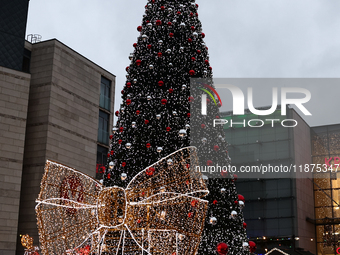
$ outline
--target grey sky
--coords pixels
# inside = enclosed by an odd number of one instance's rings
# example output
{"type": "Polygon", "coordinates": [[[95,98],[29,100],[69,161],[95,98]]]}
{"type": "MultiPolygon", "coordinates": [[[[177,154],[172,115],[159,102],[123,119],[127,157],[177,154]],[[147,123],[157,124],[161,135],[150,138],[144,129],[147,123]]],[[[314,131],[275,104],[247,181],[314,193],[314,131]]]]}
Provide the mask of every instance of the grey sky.
{"type": "MultiPolygon", "coordinates": [[[[209,48],[210,60],[215,78],[230,77],[310,77],[340,77],[340,1],[333,0],[196,0],[199,5],[198,13],[203,26],[203,31],[206,35],[205,42],[209,48]]],[[[27,34],[35,33],[42,35],[43,40],[56,38],[86,57],[103,67],[117,76],[116,110],[120,103],[120,92],[125,82],[125,68],[130,62],[128,56],[133,50],[132,46],[139,34],[136,29],[141,22],[147,0],[60,0],[56,1],[46,0],[30,0],[27,34]]],[[[329,102],[332,96],[332,104],[320,104],[320,109],[331,117],[337,115],[338,124],[340,120],[340,115],[337,111],[340,107],[340,100],[336,100],[340,95],[340,85],[328,94],[323,94],[320,101],[329,102]]],[[[316,92],[312,92],[312,97],[321,96],[316,92]]],[[[321,121],[316,125],[332,124],[321,121]]]]}

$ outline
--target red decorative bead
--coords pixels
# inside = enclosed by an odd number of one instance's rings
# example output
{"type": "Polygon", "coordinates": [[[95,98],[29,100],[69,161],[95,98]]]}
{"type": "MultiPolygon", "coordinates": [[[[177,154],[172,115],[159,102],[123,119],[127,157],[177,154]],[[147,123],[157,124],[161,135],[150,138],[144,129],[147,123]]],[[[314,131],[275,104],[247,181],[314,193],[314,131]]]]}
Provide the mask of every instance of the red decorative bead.
{"type": "Polygon", "coordinates": [[[114,151],[112,149],[110,152],[110,155],[113,155],[114,153],[114,151]]]}
{"type": "Polygon", "coordinates": [[[120,127],[119,130],[121,132],[123,132],[124,128],[122,127],[120,127]]]}
{"type": "Polygon", "coordinates": [[[196,8],[200,7],[198,6],[200,5],[196,4],[196,8]]]}
{"type": "Polygon", "coordinates": [[[173,89],[171,87],[169,90],[169,93],[173,93],[173,89]]]}
{"type": "Polygon", "coordinates": [[[219,150],[219,146],[217,145],[215,145],[214,148],[215,151],[218,151],[219,150]]]}
{"type": "Polygon", "coordinates": [[[182,13],[179,11],[176,13],[179,15],[182,13]]]}
{"type": "Polygon", "coordinates": [[[129,99],[127,99],[126,102],[127,105],[130,105],[131,104],[131,100],[129,99]]]}
{"type": "Polygon", "coordinates": [[[193,215],[193,213],[191,212],[190,213],[189,211],[188,216],[190,219],[193,215]]]}
{"type": "Polygon", "coordinates": [[[126,166],[126,162],[122,162],[122,167],[125,167],[126,166]]]}
{"type": "Polygon", "coordinates": [[[198,13],[195,13],[196,17],[198,17],[198,13]]]}
{"type": "Polygon", "coordinates": [[[110,135],[109,138],[111,141],[113,137],[113,135],[110,135]]]}
{"type": "Polygon", "coordinates": [[[228,245],[225,243],[219,243],[217,246],[216,250],[219,255],[226,255],[228,252],[228,245]]]}
{"type": "Polygon", "coordinates": [[[241,201],[245,202],[245,199],[243,195],[238,194],[238,200],[241,201]]]}
{"type": "Polygon", "coordinates": [[[167,127],[166,130],[168,132],[172,129],[169,127],[167,127]]]}
{"type": "Polygon", "coordinates": [[[111,174],[109,172],[107,175],[108,180],[109,179],[111,178],[111,174]]]}
{"type": "Polygon", "coordinates": [[[174,37],[174,33],[169,33],[169,35],[172,39],[174,37]]]}
{"type": "Polygon", "coordinates": [[[142,30],[142,26],[138,26],[137,29],[139,32],[142,30]]]}
{"type": "Polygon", "coordinates": [[[157,26],[160,26],[162,24],[161,20],[157,20],[156,23],[157,26]]]}
{"type": "Polygon", "coordinates": [[[170,22],[168,22],[168,26],[171,26],[173,24],[170,22]]]}
{"type": "Polygon", "coordinates": [[[190,15],[192,18],[194,14],[191,12],[190,15]]]}
{"type": "Polygon", "coordinates": [[[115,114],[118,118],[119,115],[119,111],[116,111],[115,114]]]}
{"type": "Polygon", "coordinates": [[[140,218],[139,220],[138,218],[137,223],[140,224],[141,222],[140,218]]]}
{"type": "Polygon", "coordinates": [[[205,60],[205,64],[209,65],[209,61],[207,60],[205,60]]]}
{"type": "Polygon", "coordinates": [[[208,160],[206,164],[209,166],[212,166],[213,164],[214,163],[210,160],[208,160]]]}
{"type": "Polygon", "coordinates": [[[214,200],[213,203],[215,205],[219,202],[216,200],[214,200]]]}
{"type": "Polygon", "coordinates": [[[136,48],[137,47],[137,43],[134,43],[133,46],[134,47],[136,48]]]}
{"type": "Polygon", "coordinates": [[[194,31],[195,29],[195,27],[193,26],[191,26],[191,30],[194,31]]]}
{"type": "Polygon", "coordinates": [[[127,88],[130,88],[131,86],[131,82],[127,82],[126,84],[127,88]]]}
{"type": "Polygon", "coordinates": [[[164,11],[165,9],[165,7],[163,6],[161,6],[161,10],[164,11]]]}
{"type": "Polygon", "coordinates": [[[186,164],[186,166],[189,170],[190,167],[190,164],[186,164]]]}
{"type": "Polygon", "coordinates": [[[212,67],[210,66],[209,65],[209,70],[212,71],[212,67]]]}
{"type": "Polygon", "coordinates": [[[201,33],[202,38],[205,38],[205,33],[201,33]]]}
{"type": "Polygon", "coordinates": [[[139,115],[140,113],[140,111],[138,110],[136,110],[136,114],[139,115]]]}
{"type": "Polygon", "coordinates": [[[124,90],[121,90],[121,94],[124,94],[124,90]]]}
{"type": "Polygon", "coordinates": [[[191,76],[195,75],[195,71],[194,70],[190,70],[189,73],[191,76]]]}
{"type": "Polygon", "coordinates": [[[118,144],[121,144],[122,142],[122,140],[120,138],[118,141],[118,144]]]}
{"type": "Polygon", "coordinates": [[[238,201],[234,201],[234,204],[238,205],[238,201]]]}
{"type": "Polygon", "coordinates": [[[192,57],[191,60],[194,61],[197,59],[194,57],[192,57]]]}
{"type": "Polygon", "coordinates": [[[147,174],[145,175],[152,176],[154,174],[155,170],[153,167],[151,167],[147,169],[145,173],[147,174]]]}
{"type": "Polygon", "coordinates": [[[149,49],[153,48],[152,47],[152,45],[150,44],[146,47],[149,49]]]}
{"type": "Polygon", "coordinates": [[[147,148],[150,148],[151,146],[150,142],[149,144],[148,142],[146,145],[147,148]]]}
{"type": "Polygon", "coordinates": [[[140,66],[142,61],[138,59],[139,60],[136,60],[137,67],[138,66],[140,66]]]}
{"type": "Polygon", "coordinates": [[[190,118],[191,116],[191,114],[189,113],[187,113],[187,117],[190,118]]]}
{"type": "Polygon", "coordinates": [[[167,101],[166,99],[162,99],[161,102],[162,105],[164,105],[168,102],[167,101]]]}
{"type": "Polygon", "coordinates": [[[164,84],[164,82],[163,81],[159,81],[158,84],[159,86],[163,86],[164,84]]]}
{"type": "Polygon", "coordinates": [[[196,53],[201,54],[201,51],[199,50],[196,51],[198,52],[196,53]]]}
{"type": "Polygon", "coordinates": [[[201,128],[205,128],[207,126],[205,124],[201,124],[201,128]]]}
{"type": "Polygon", "coordinates": [[[158,54],[158,57],[162,57],[162,53],[160,51],[158,54]]]}
{"type": "Polygon", "coordinates": [[[192,41],[191,37],[190,39],[189,37],[188,42],[191,43],[192,41]]]}
{"type": "Polygon", "coordinates": [[[190,181],[188,179],[186,182],[186,185],[189,185],[190,183],[190,181]]]}
{"type": "Polygon", "coordinates": [[[189,102],[193,102],[194,101],[194,97],[192,96],[191,95],[188,99],[189,102]]]}
{"type": "Polygon", "coordinates": [[[107,157],[110,157],[110,153],[109,154],[108,152],[107,157]]]}
{"type": "Polygon", "coordinates": [[[149,123],[149,120],[145,120],[144,123],[147,124],[149,123]]]}
{"type": "Polygon", "coordinates": [[[127,66],[126,69],[127,72],[129,70],[129,66],[127,66]]]}
{"type": "Polygon", "coordinates": [[[191,202],[191,206],[194,207],[196,207],[198,203],[198,200],[192,200],[191,202]]]}
{"type": "Polygon", "coordinates": [[[220,119],[220,116],[215,116],[215,119],[220,119]]]}
{"type": "Polygon", "coordinates": [[[254,253],[255,252],[257,247],[256,248],[256,243],[252,241],[249,241],[248,244],[249,244],[249,248],[250,252],[254,253]]]}
{"type": "Polygon", "coordinates": [[[247,225],[244,221],[243,223],[243,228],[246,229],[247,227],[247,225]]]}

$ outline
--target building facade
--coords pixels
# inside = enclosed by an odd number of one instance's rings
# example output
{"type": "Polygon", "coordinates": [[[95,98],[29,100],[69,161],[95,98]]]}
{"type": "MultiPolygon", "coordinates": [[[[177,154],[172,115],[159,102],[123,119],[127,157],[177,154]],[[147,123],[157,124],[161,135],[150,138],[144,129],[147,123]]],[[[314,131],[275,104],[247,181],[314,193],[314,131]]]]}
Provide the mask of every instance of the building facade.
{"type": "MultiPolygon", "coordinates": [[[[247,233],[252,241],[257,242],[258,252],[263,254],[275,247],[288,249],[309,251],[315,254],[315,225],[306,220],[307,217],[314,217],[314,205],[312,175],[308,173],[301,174],[297,173],[262,175],[248,174],[249,177],[240,175],[236,183],[237,191],[246,198],[246,205],[244,209],[244,215],[247,226],[247,233]]],[[[234,115],[230,112],[221,113],[221,118],[241,124],[231,126],[224,124],[226,139],[229,144],[229,154],[232,160],[232,165],[238,169],[242,166],[283,166],[311,164],[311,151],[310,128],[293,109],[287,108],[287,116],[281,116],[281,110],[276,110],[271,116],[259,116],[248,112],[244,115],[234,115]],[[295,127],[285,127],[281,124],[284,119],[295,119],[299,124],[295,127]],[[260,126],[262,122],[265,124],[261,127],[250,127],[255,125],[260,126]],[[275,119],[275,122],[265,121],[267,119],[275,119]],[[250,121],[251,125],[246,125],[250,121]]]]}

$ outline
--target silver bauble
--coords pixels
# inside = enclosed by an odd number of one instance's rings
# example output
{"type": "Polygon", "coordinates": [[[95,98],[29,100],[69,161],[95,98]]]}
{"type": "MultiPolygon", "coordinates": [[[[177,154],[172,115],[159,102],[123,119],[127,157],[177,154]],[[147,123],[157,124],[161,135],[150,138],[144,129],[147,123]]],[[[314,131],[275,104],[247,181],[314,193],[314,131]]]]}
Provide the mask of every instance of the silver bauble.
{"type": "Polygon", "coordinates": [[[167,162],[167,163],[169,166],[173,165],[173,160],[172,159],[168,159],[167,162]]]}
{"type": "Polygon", "coordinates": [[[122,181],[126,180],[127,176],[127,174],[126,173],[122,173],[121,176],[121,180],[124,180],[122,181]]]}
{"type": "Polygon", "coordinates": [[[185,129],[181,129],[179,132],[179,136],[181,137],[185,137],[186,135],[187,134],[185,129]]]}
{"type": "Polygon", "coordinates": [[[157,152],[159,153],[164,149],[162,147],[157,147],[157,152]]]}
{"type": "Polygon", "coordinates": [[[131,143],[126,143],[126,148],[129,149],[131,148],[131,143]]]}
{"type": "Polygon", "coordinates": [[[136,122],[132,122],[131,125],[134,129],[136,126],[136,122]]]}
{"type": "Polygon", "coordinates": [[[156,118],[158,121],[161,117],[161,115],[159,114],[158,115],[157,113],[156,118]]]}
{"type": "Polygon", "coordinates": [[[217,224],[217,218],[215,217],[210,217],[209,222],[210,224],[215,225],[217,224]]]}

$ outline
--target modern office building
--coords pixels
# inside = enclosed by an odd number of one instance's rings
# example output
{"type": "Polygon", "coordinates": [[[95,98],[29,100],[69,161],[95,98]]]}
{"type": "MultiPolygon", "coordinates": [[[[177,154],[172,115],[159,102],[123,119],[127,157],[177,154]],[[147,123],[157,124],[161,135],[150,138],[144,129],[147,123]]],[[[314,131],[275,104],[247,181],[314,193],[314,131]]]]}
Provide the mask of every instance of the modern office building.
{"type": "MultiPolygon", "coordinates": [[[[36,43],[25,41],[25,35],[28,4],[28,0],[1,0],[0,17],[0,162],[1,166],[0,177],[0,255],[24,254],[20,241],[19,234],[30,234],[34,239],[34,244],[38,246],[38,240],[35,210],[35,201],[40,190],[40,183],[44,170],[44,164],[47,159],[59,162],[79,170],[93,177],[101,178],[100,174],[96,174],[96,165],[105,163],[109,147],[109,132],[112,128],[115,81],[115,76],[62,43],[55,39],[36,43]]],[[[32,39],[38,38],[33,35],[32,39]]]]}
{"type": "MultiPolygon", "coordinates": [[[[236,183],[237,191],[245,197],[246,203],[244,210],[244,215],[247,226],[247,233],[251,239],[257,243],[257,253],[263,254],[275,247],[287,249],[293,251],[308,251],[315,255],[316,242],[315,237],[315,226],[307,218],[314,218],[314,204],[312,174],[308,173],[301,174],[297,171],[296,173],[271,174],[264,175],[246,174],[250,177],[240,175],[236,183]]],[[[232,112],[221,113],[221,118],[227,119],[229,124],[233,121],[241,124],[231,126],[228,124],[224,125],[226,138],[229,144],[229,154],[233,164],[238,170],[242,166],[279,166],[302,165],[311,163],[311,151],[310,128],[295,110],[287,107],[287,116],[282,116],[279,109],[269,116],[259,116],[246,111],[246,115],[232,115],[232,112]],[[284,119],[295,119],[299,124],[295,127],[285,127],[281,124],[284,119]],[[266,121],[266,119],[275,119],[275,121],[266,121]],[[253,126],[260,126],[264,123],[262,127],[250,127],[253,126]]],[[[294,125],[285,121],[284,126],[294,125]]]]}

